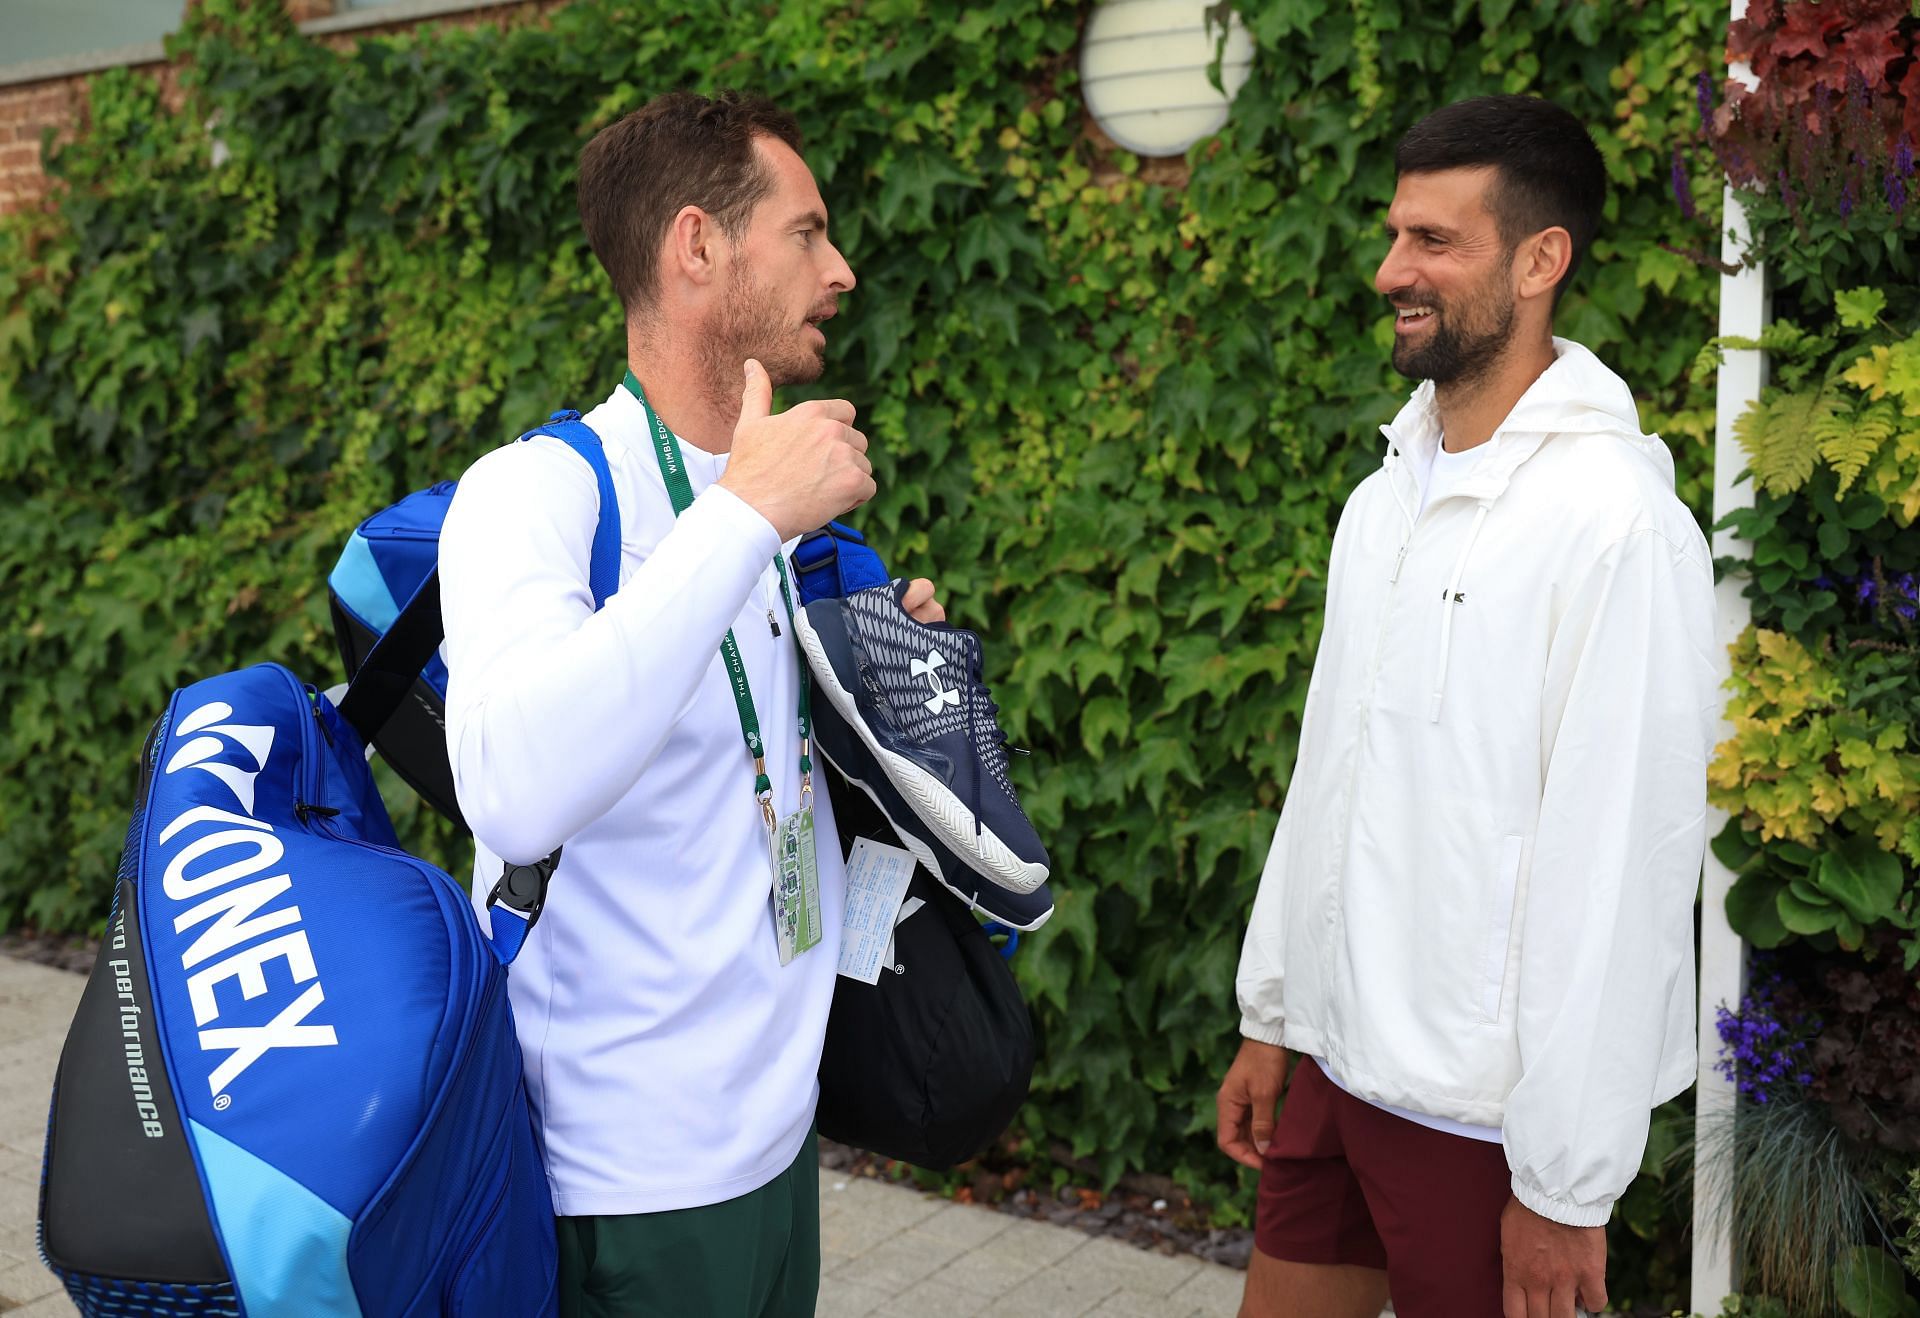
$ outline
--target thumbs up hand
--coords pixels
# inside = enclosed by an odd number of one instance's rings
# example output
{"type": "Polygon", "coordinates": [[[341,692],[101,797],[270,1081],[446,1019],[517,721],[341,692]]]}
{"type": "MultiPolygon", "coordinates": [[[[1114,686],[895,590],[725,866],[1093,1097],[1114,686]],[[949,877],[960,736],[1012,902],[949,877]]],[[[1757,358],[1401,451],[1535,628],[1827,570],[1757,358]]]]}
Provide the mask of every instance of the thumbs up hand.
{"type": "Polygon", "coordinates": [[[783,542],[816,528],[870,499],[876,491],[866,436],[852,426],[857,412],[851,403],[839,399],[807,401],[779,414],[771,413],[772,383],[757,359],[745,362],[741,413],[735,431],[727,470],[718,483],[749,503],[773,525],[783,542]]]}

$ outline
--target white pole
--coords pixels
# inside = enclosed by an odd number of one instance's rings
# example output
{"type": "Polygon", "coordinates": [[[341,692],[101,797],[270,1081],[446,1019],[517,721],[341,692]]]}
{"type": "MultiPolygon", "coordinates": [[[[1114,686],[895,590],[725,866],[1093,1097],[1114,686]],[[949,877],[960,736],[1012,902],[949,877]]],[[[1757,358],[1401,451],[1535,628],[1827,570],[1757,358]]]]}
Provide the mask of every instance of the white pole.
{"type": "MultiPolygon", "coordinates": [[[[1735,1260],[1717,1197],[1727,1194],[1731,1182],[1730,1151],[1723,1124],[1719,1139],[1704,1138],[1710,1126],[1730,1120],[1735,1101],[1735,1087],[1716,1070],[1720,1044],[1716,1027],[1716,1007],[1737,1005],[1743,992],[1745,944],[1728,923],[1725,900],[1733,875],[1709,851],[1704,864],[1699,962],[1698,1051],[1691,1308],[1708,1316],[1719,1313],[1722,1299],[1736,1290],[1735,1260]]],[[[1766,362],[1758,350],[1727,350],[1717,378],[1717,411],[1712,514],[1716,525],[1731,511],[1752,505],[1752,481],[1734,484],[1746,461],[1734,435],[1734,423],[1760,393],[1766,379],[1766,362]]],[[[1718,334],[1757,338],[1771,316],[1764,269],[1756,265],[1721,277],[1718,334]]],[[[1718,639],[1730,646],[1751,620],[1741,581],[1723,578],[1716,586],[1718,639]]],[[[1748,217],[1730,185],[1725,190],[1722,260],[1732,266],[1743,263],[1751,241],[1748,217]]],[[[1714,533],[1714,556],[1750,557],[1751,547],[1725,529],[1714,533]]],[[[1709,810],[1708,828],[1715,836],[1726,822],[1725,812],[1709,810]]],[[[1752,85],[1751,72],[1741,63],[1729,75],[1752,85]]],[[[1746,0],[1733,0],[1732,17],[1737,20],[1745,13],[1746,0]]],[[[1731,723],[1721,720],[1720,739],[1732,736],[1731,723]]]]}

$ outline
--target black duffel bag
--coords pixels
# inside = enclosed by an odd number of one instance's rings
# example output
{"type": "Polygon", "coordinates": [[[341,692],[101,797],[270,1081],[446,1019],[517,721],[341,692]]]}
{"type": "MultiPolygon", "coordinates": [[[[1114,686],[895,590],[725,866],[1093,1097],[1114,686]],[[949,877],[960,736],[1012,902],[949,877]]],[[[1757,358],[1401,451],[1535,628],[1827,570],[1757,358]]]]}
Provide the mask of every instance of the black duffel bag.
{"type": "MultiPolygon", "coordinates": [[[[1035,1058],[1035,1036],[1026,1004],[1006,960],[981,923],[959,899],[916,865],[905,904],[922,903],[894,927],[894,959],[873,986],[845,976],[837,978],[820,1069],[819,1134],[831,1139],[924,1168],[942,1170],[978,1155],[1003,1133],[1027,1097],[1035,1058]]],[[[826,767],[843,847],[849,851],[856,835],[898,846],[898,836],[866,795],[826,767]]]]}

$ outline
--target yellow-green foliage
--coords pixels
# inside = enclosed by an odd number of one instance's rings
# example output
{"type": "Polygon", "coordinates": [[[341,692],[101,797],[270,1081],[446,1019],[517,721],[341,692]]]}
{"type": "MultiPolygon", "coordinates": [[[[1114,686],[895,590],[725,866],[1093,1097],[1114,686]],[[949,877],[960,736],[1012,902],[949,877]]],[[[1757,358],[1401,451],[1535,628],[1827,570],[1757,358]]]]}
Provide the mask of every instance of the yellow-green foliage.
{"type": "Polygon", "coordinates": [[[1920,518],[1920,334],[1894,344],[1874,346],[1832,377],[1791,388],[1769,388],[1736,422],[1736,431],[1757,486],[1775,494],[1791,494],[1804,487],[1819,462],[1824,462],[1839,476],[1838,495],[1843,496],[1858,482],[1886,503],[1890,517],[1903,528],[1920,518]]]}
{"type": "Polygon", "coordinates": [[[1873,405],[1872,427],[1878,437],[1870,441],[1872,450],[1863,482],[1886,502],[1896,523],[1910,527],[1920,515],[1920,333],[1893,345],[1874,347],[1850,366],[1841,378],[1864,392],[1873,405]]]}
{"type": "Polygon", "coordinates": [[[1718,747],[1709,771],[1710,800],[1758,831],[1763,842],[1784,839],[1816,847],[1831,827],[1873,836],[1888,850],[1898,849],[1920,864],[1920,754],[1910,748],[1911,730],[1903,723],[1874,717],[1848,706],[1848,676],[1829,651],[1812,649],[1790,634],[1749,626],[1732,648],[1731,700],[1727,711],[1735,733],[1718,747]]]}

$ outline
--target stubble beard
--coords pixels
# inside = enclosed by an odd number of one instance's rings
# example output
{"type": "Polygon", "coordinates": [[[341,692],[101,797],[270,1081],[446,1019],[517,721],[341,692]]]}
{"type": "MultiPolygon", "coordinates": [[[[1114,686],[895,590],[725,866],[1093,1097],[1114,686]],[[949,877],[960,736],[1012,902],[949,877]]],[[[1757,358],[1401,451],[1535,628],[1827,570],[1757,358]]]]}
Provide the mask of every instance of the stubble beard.
{"type": "Polygon", "coordinates": [[[784,314],[776,298],[756,281],[744,264],[733,267],[721,306],[707,332],[701,336],[700,352],[707,391],[714,400],[737,406],[740,394],[742,363],[749,358],[760,361],[775,388],[817,380],[824,370],[824,352],[803,340],[797,328],[784,328],[784,314]]]}
{"type": "Polygon", "coordinates": [[[1512,300],[1504,295],[1512,254],[1507,262],[1455,309],[1434,302],[1435,324],[1425,343],[1417,345],[1396,338],[1391,355],[1392,367],[1408,379],[1432,381],[1437,387],[1469,384],[1489,374],[1510,349],[1517,312],[1512,300]]]}

